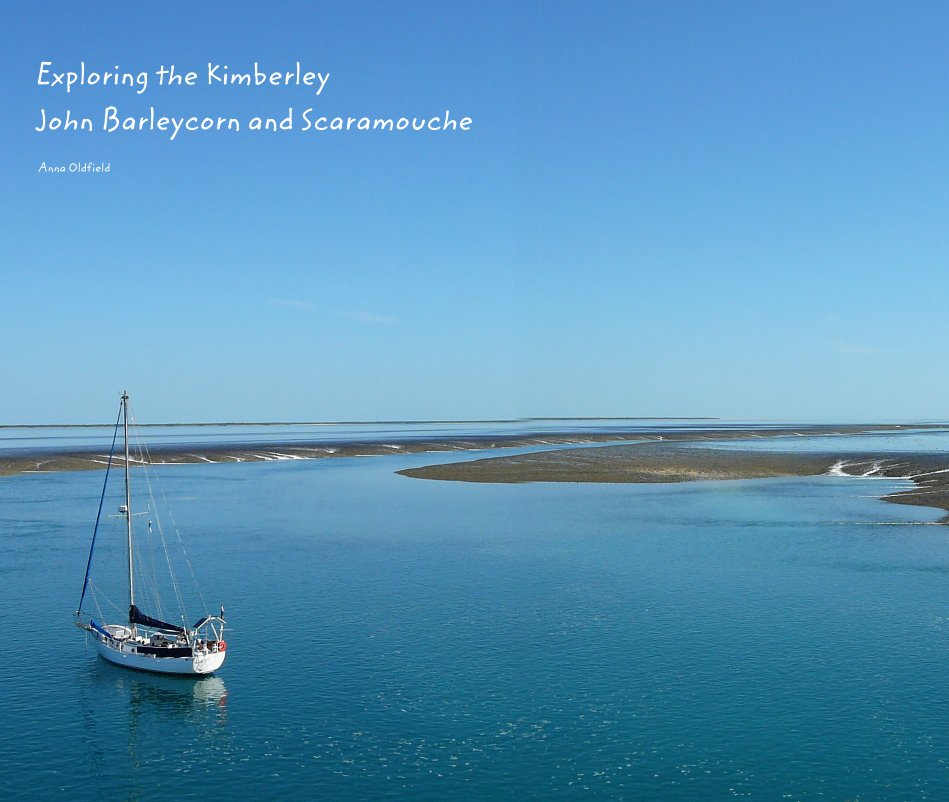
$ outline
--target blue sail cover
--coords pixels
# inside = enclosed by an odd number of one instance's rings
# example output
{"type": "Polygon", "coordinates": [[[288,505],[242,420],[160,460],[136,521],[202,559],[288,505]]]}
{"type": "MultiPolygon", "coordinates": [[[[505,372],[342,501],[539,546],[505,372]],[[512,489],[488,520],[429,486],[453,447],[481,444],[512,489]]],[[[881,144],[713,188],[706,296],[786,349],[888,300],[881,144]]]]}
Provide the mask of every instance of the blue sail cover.
{"type": "Polygon", "coordinates": [[[184,628],[180,626],[168,623],[144,614],[136,605],[131,605],[129,609],[129,620],[131,624],[141,624],[141,625],[173,632],[184,632],[184,628]]]}

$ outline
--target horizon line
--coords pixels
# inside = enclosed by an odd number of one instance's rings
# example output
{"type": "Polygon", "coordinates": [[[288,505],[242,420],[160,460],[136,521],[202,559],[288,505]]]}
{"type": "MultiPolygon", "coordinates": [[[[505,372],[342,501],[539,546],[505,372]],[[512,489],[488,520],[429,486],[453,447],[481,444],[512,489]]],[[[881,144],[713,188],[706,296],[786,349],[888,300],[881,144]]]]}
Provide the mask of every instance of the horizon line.
{"type": "MultiPolygon", "coordinates": [[[[199,426],[300,426],[304,425],[317,426],[403,424],[521,423],[528,422],[559,421],[665,421],[670,420],[703,421],[722,420],[718,417],[670,416],[558,416],[554,417],[532,417],[489,419],[415,419],[316,421],[231,421],[209,422],[136,423],[139,428],[199,426]]],[[[29,428],[96,428],[113,427],[115,423],[26,423],[24,424],[0,424],[0,429],[29,428]]]]}

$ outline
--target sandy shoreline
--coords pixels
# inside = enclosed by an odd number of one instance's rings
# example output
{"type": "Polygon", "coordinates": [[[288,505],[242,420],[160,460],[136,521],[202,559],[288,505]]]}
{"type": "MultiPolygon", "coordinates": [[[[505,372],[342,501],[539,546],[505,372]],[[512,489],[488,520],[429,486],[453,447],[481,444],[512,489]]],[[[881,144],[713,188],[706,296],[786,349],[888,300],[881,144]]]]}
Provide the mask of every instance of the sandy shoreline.
{"type": "MultiPolygon", "coordinates": [[[[450,438],[426,440],[393,438],[385,442],[316,442],[310,443],[275,441],[227,444],[157,446],[149,448],[149,463],[154,464],[186,464],[305,460],[345,457],[483,450],[502,448],[601,442],[622,440],[641,441],[643,435],[612,435],[605,437],[592,435],[502,436],[488,437],[450,438]]],[[[0,476],[28,473],[50,473],[62,471],[100,470],[105,468],[109,456],[107,448],[103,450],[84,449],[80,450],[60,449],[21,451],[0,454],[0,476]]],[[[125,460],[120,452],[113,456],[113,465],[123,466],[125,460]]],[[[132,456],[130,465],[138,461],[132,456]]]]}
{"type": "MultiPolygon", "coordinates": [[[[949,512],[949,455],[942,453],[867,454],[842,451],[838,453],[774,452],[745,451],[682,446],[676,443],[656,443],[549,451],[402,470],[400,474],[415,478],[455,481],[508,483],[547,482],[655,483],[819,475],[831,473],[859,476],[881,476],[912,479],[913,489],[882,497],[889,502],[939,508],[949,512]]],[[[949,523],[948,515],[941,523],[949,523]]]]}
{"type": "MultiPolygon", "coordinates": [[[[626,441],[639,442],[659,441],[663,443],[755,439],[794,435],[841,435],[906,430],[907,426],[870,424],[866,425],[818,425],[769,429],[715,427],[654,429],[647,433],[613,432],[569,432],[433,438],[429,439],[393,438],[386,441],[288,441],[274,440],[221,444],[166,444],[150,447],[150,462],[157,464],[188,464],[266,461],[439,452],[485,450],[502,448],[591,444],[626,441]]],[[[104,442],[102,447],[27,449],[0,452],[0,476],[29,472],[49,472],[103,469],[108,461],[108,449],[104,442]]],[[[123,465],[121,452],[112,457],[114,464],[123,465]]]]}
{"type": "MultiPolygon", "coordinates": [[[[152,464],[195,464],[293,460],[382,455],[472,451],[505,448],[572,445],[590,445],[586,448],[557,449],[408,469],[398,472],[407,477],[456,481],[508,483],[529,482],[672,482],[815,475],[831,472],[909,478],[915,482],[915,489],[883,497],[890,502],[936,507],[949,512],[949,455],[938,453],[902,454],[766,452],[702,448],[700,442],[755,440],[785,436],[825,436],[891,432],[944,426],[869,425],[827,425],[765,429],[716,427],[655,429],[646,434],[625,432],[570,433],[429,439],[394,439],[387,442],[262,442],[235,444],[157,446],[150,449],[149,459],[152,464]],[[628,445],[595,445],[628,441],[628,445]]],[[[10,452],[0,456],[0,475],[105,469],[109,450],[77,450],[55,449],[10,452]]],[[[113,465],[123,465],[121,453],[113,457],[113,465]]]]}

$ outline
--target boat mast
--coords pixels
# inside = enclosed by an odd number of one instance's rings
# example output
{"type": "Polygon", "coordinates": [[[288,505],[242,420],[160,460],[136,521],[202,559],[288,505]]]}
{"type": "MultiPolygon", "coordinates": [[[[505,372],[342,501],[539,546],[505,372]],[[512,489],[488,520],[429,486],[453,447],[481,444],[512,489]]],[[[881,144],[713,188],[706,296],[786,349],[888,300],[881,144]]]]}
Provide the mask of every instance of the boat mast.
{"type": "Polygon", "coordinates": [[[123,406],[125,453],[125,478],[127,533],[129,580],[129,606],[130,612],[134,602],[133,561],[132,517],[130,495],[130,474],[129,465],[130,461],[128,427],[128,402],[129,398],[126,391],[123,391],[122,400],[123,406]]]}

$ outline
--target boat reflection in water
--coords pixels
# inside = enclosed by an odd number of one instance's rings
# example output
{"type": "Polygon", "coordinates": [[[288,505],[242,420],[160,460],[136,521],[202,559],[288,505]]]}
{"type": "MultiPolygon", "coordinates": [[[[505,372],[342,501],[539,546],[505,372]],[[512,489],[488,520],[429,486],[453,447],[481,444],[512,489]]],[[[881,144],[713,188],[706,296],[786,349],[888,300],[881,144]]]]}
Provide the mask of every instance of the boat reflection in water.
{"type": "Polygon", "coordinates": [[[141,674],[121,678],[118,683],[127,688],[133,718],[138,712],[137,708],[148,707],[157,715],[181,719],[203,719],[210,713],[218,713],[219,723],[225,723],[227,707],[227,689],[221,677],[211,676],[200,679],[178,679],[170,677],[141,674]]]}
{"type": "Polygon", "coordinates": [[[156,778],[169,771],[205,773],[207,761],[228,760],[234,746],[227,727],[228,689],[220,677],[189,678],[128,671],[100,661],[90,664],[88,681],[84,681],[81,703],[91,776],[110,789],[110,797],[128,799],[150,798],[155,790],[156,778]],[[116,744],[125,742],[123,759],[116,760],[116,744]]]}
{"type": "Polygon", "coordinates": [[[114,709],[126,708],[132,724],[143,716],[154,720],[154,724],[188,721],[196,723],[207,723],[212,720],[219,724],[226,723],[228,692],[223,679],[217,676],[208,676],[199,679],[151,674],[144,672],[120,672],[110,666],[98,664],[92,674],[89,703],[100,707],[104,700],[111,699],[109,703],[114,709]]]}

